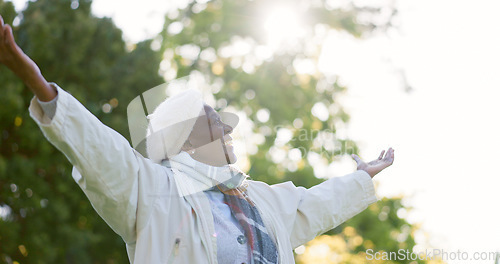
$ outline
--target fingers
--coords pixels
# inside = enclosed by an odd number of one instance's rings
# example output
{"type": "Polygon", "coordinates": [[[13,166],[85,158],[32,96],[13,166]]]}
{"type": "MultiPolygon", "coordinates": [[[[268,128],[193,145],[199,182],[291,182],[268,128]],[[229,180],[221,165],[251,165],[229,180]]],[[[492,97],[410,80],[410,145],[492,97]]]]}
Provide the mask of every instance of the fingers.
{"type": "Polygon", "coordinates": [[[357,164],[360,164],[362,162],[360,158],[360,157],[355,154],[352,154],[351,157],[355,160],[357,164]]]}
{"type": "Polygon", "coordinates": [[[378,158],[380,160],[383,158],[385,150],[382,150],[382,151],[378,158]]]}
{"type": "Polygon", "coordinates": [[[389,147],[385,155],[385,157],[388,157],[391,153],[393,151],[392,147],[389,147]]]}
{"type": "Polygon", "coordinates": [[[0,42],[3,42],[4,28],[4,22],[2,17],[0,14],[0,42]]]}
{"type": "Polygon", "coordinates": [[[12,60],[19,59],[22,52],[16,44],[14,39],[12,27],[8,24],[4,24],[1,20],[0,35],[0,64],[4,64],[12,70],[12,60]]]}
{"type": "Polygon", "coordinates": [[[387,152],[384,158],[384,160],[391,161],[391,165],[394,158],[394,149],[391,147],[390,147],[387,152]]]}
{"type": "Polygon", "coordinates": [[[12,30],[13,29],[9,26],[11,25],[6,25],[5,27],[3,36],[5,43],[9,45],[14,42],[12,30]]]}

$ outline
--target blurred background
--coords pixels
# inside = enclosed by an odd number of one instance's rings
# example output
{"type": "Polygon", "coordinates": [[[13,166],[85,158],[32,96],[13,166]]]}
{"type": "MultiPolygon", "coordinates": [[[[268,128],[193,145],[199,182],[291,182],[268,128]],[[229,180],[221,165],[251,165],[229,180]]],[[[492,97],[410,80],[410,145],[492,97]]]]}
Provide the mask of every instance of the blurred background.
{"type": "MultiPolygon", "coordinates": [[[[10,1],[0,0],[0,14],[12,25],[19,45],[40,67],[45,77],[70,92],[103,122],[130,139],[125,108],[133,98],[155,86],[185,76],[203,81],[205,90],[214,94],[212,105],[218,109],[237,113],[242,121],[237,129],[242,136],[236,146],[244,150],[238,163],[251,177],[271,184],[290,180],[307,188],[331,177],[342,176],[357,169],[349,154],[356,153],[366,161],[374,160],[384,148],[395,148],[395,163],[374,178],[380,201],[338,227],[295,250],[297,263],[499,263],[496,253],[500,251],[499,198],[500,174],[496,166],[500,157],[500,129],[497,116],[500,111],[500,66],[499,3],[492,0],[461,1],[345,0],[282,1],[246,0],[188,0],[170,1],[66,0],[10,1]],[[400,249],[418,252],[438,250],[448,253],[467,252],[468,258],[439,260],[439,255],[433,260],[367,260],[367,252],[396,252],[400,249]]],[[[66,158],[47,142],[28,114],[27,108],[32,95],[4,66],[0,66],[0,263],[128,263],[124,243],[100,218],[70,176],[71,167],[66,158]]]]}

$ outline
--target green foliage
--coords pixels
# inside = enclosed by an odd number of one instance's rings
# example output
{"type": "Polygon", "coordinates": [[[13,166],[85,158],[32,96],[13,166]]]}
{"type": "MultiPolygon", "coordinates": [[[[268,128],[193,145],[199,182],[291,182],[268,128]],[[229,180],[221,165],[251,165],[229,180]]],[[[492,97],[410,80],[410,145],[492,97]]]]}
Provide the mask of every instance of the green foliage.
{"type": "Polygon", "coordinates": [[[378,28],[372,24],[356,22],[358,13],[369,14],[376,17],[380,10],[375,8],[357,8],[352,5],[346,9],[332,9],[324,2],[312,4],[308,1],[292,1],[289,6],[299,5],[305,7],[299,11],[303,16],[304,36],[291,41],[294,45],[285,44],[281,48],[274,50],[269,58],[259,58],[255,51],[267,46],[267,36],[263,25],[274,4],[261,0],[249,1],[245,0],[229,1],[215,0],[203,5],[193,2],[180,12],[168,14],[165,29],[161,34],[162,52],[170,55],[165,58],[180,77],[188,75],[194,71],[202,73],[208,83],[223,83],[222,89],[215,95],[217,99],[224,99],[228,104],[244,112],[253,122],[253,132],[264,135],[265,139],[264,143],[259,145],[259,151],[250,157],[251,167],[248,174],[255,180],[263,180],[271,184],[290,180],[299,185],[310,187],[322,181],[313,176],[313,167],[305,160],[309,154],[319,154],[322,163],[328,163],[343,154],[358,153],[358,147],[349,139],[336,136],[337,127],[346,125],[350,117],[336,100],[347,90],[337,80],[337,75],[326,76],[317,71],[305,74],[298,71],[294,65],[302,60],[317,64],[322,46],[310,40],[325,38],[315,28],[318,24],[321,28],[344,30],[355,36],[360,36],[378,28]],[[282,151],[287,152],[292,149],[300,149],[301,159],[293,161],[287,158],[278,162],[272,160],[273,152],[282,151]],[[323,121],[311,115],[311,110],[318,102],[330,111],[328,118],[323,121]],[[293,133],[293,138],[285,144],[274,144],[279,127],[293,133]],[[267,110],[270,114],[269,121],[259,122],[257,116],[258,110],[267,110]],[[195,58],[183,54],[182,47],[190,47],[199,51],[195,58]],[[169,31],[169,26],[174,24],[183,25],[180,33],[169,31]],[[312,144],[328,136],[332,139],[330,144],[312,144]],[[215,53],[217,58],[208,59],[204,58],[203,53],[215,53]],[[241,43],[248,45],[251,51],[241,53],[241,43]],[[314,52],[305,52],[306,46],[314,52]],[[224,55],[224,50],[229,51],[230,55],[224,55]],[[320,134],[320,130],[329,134],[320,134]],[[294,125],[294,121],[302,125],[294,125]]]}
{"type": "MultiPolygon", "coordinates": [[[[266,44],[265,34],[260,29],[264,18],[262,13],[268,6],[272,6],[268,1],[210,1],[204,10],[198,13],[190,12],[196,8],[192,5],[188,7],[175,18],[167,21],[166,30],[162,33],[163,51],[175,53],[169,63],[178,70],[178,76],[184,76],[194,70],[203,73],[206,79],[216,83],[222,80],[224,85],[216,95],[217,99],[226,99],[228,104],[245,112],[254,121],[253,133],[265,135],[265,141],[260,145],[257,153],[249,157],[251,166],[248,173],[253,179],[262,180],[271,184],[290,180],[299,186],[310,187],[324,181],[315,175],[313,166],[306,160],[310,153],[319,155],[324,162],[329,163],[341,155],[359,152],[356,143],[347,138],[336,137],[337,128],[346,124],[350,119],[337,99],[347,90],[337,80],[336,76],[326,76],[317,72],[305,74],[298,71],[292,66],[299,60],[309,59],[317,64],[318,58],[317,53],[307,54],[304,49],[310,39],[317,37],[313,29],[314,25],[320,23],[333,29],[344,30],[355,36],[365,35],[378,28],[373,24],[356,23],[358,13],[371,13],[375,15],[381,10],[370,8],[363,9],[357,8],[342,10],[328,10],[324,7],[310,6],[304,13],[308,13],[308,38],[298,41],[294,47],[275,51],[271,59],[257,63],[254,71],[245,71],[243,65],[245,61],[252,61],[252,53],[227,57],[221,56],[221,50],[231,46],[236,41],[244,41],[254,48],[266,44]],[[211,61],[205,60],[200,56],[193,60],[183,56],[178,47],[183,45],[194,45],[200,48],[200,53],[211,50],[217,51],[217,58],[211,61]],[[300,160],[283,159],[277,162],[272,157],[272,152],[279,148],[287,152],[293,149],[298,149],[302,152],[300,160]],[[311,110],[316,103],[321,103],[330,110],[328,118],[321,120],[311,114],[311,110]],[[279,128],[289,129],[293,136],[286,144],[279,144],[275,141],[279,128]],[[168,34],[168,25],[179,21],[185,25],[182,32],[178,34],[168,34]],[[262,109],[267,109],[270,113],[269,121],[258,122],[257,112],[262,109]],[[327,138],[335,142],[337,147],[333,148],[323,141],[319,146],[313,141],[327,138]],[[242,60],[240,64],[235,66],[234,60],[242,60]],[[331,133],[330,137],[325,137],[324,131],[331,133]],[[293,125],[298,120],[301,125],[293,125]],[[254,95],[248,98],[247,93],[254,95]]],[[[397,215],[398,209],[404,209],[399,198],[389,199],[384,198],[357,216],[327,233],[333,236],[338,236],[348,227],[353,227],[365,243],[349,249],[348,253],[354,255],[368,249],[390,251],[396,251],[400,248],[412,249],[415,244],[413,234],[415,228],[397,215]]],[[[346,244],[350,237],[345,237],[346,244]]]]}
{"type": "MultiPolygon", "coordinates": [[[[318,72],[301,73],[293,65],[302,59],[317,63],[321,44],[313,44],[313,52],[303,52],[316,36],[315,25],[344,30],[355,36],[361,36],[374,30],[377,26],[357,22],[357,15],[363,12],[376,16],[379,10],[354,8],[333,10],[325,8],[326,4],[304,7],[309,19],[304,23],[307,33],[292,46],[275,50],[266,58],[255,57],[254,51],[266,47],[266,37],[260,26],[269,3],[262,0],[217,0],[202,4],[191,2],[183,9],[168,14],[164,31],[154,39],[137,43],[132,51],[127,51],[121,32],[109,18],[95,18],[90,12],[91,0],[80,0],[78,8],[72,9],[70,0],[40,0],[33,2],[20,15],[16,13],[11,3],[0,0],[0,10],[5,22],[11,24],[16,16],[21,20],[14,33],[22,49],[37,62],[46,78],[56,83],[71,93],[102,121],[127,137],[126,106],[134,97],[164,81],[157,73],[163,73],[167,80],[196,73],[201,74],[212,88],[221,83],[221,88],[215,95],[222,109],[227,104],[246,113],[253,122],[252,133],[264,135],[257,152],[249,156],[249,173],[253,179],[265,181],[270,184],[291,180],[297,185],[310,187],[324,180],[315,176],[315,167],[307,161],[307,156],[316,154],[326,165],[345,153],[357,153],[358,147],[350,139],[337,137],[337,129],[349,122],[349,116],[343,109],[338,99],[346,89],[339,83],[334,75],[326,76],[318,72]],[[230,47],[237,42],[250,45],[250,53],[221,55],[223,49],[230,47]],[[273,152],[300,150],[300,159],[273,159],[273,152]],[[329,110],[329,117],[320,119],[311,114],[311,109],[319,103],[329,110]],[[277,143],[275,139],[280,128],[289,131],[292,136],[287,142],[277,143]],[[168,27],[175,22],[182,24],[182,32],[174,34],[168,33],[168,27]],[[259,121],[257,114],[261,109],[270,112],[269,120],[259,121]],[[334,148],[322,139],[326,130],[338,148],[334,148]],[[190,47],[197,51],[194,57],[185,56],[182,47],[190,47]],[[162,60],[169,65],[174,74],[158,69],[162,60]],[[150,49],[154,41],[161,44],[158,52],[150,49]],[[215,55],[209,59],[201,53],[215,55]]],[[[45,140],[26,110],[33,96],[23,84],[1,66],[2,94],[0,100],[0,207],[10,212],[0,219],[0,258],[2,262],[37,263],[128,263],[124,244],[99,217],[71,177],[71,167],[66,158],[45,140]]],[[[415,243],[410,233],[402,243],[393,234],[412,227],[395,214],[402,206],[399,199],[385,199],[328,234],[339,234],[348,226],[354,227],[363,238],[372,242],[375,249],[391,250],[403,244],[409,247],[415,243]],[[386,220],[381,221],[378,215],[389,207],[386,220]]],[[[368,245],[362,244],[352,252],[363,251],[368,245]]]]}
{"type": "MultiPolygon", "coordinates": [[[[71,177],[71,166],[64,156],[47,142],[36,125],[28,115],[27,108],[33,95],[3,65],[0,71],[2,83],[2,95],[0,99],[0,131],[1,135],[0,152],[0,206],[11,209],[7,219],[0,219],[0,262],[17,261],[21,263],[128,263],[123,241],[99,217],[71,177]]],[[[126,105],[138,94],[164,81],[158,75],[159,55],[150,49],[150,41],[139,43],[133,51],[127,53],[121,32],[109,18],[95,18],[90,13],[90,1],[80,1],[77,9],[71,9],[71,1],[57,0],[31,2],[22,15],[21,23],[14,30],[15,37],[23,50],[36,61],[47,79],[56,83],[72,94],[103,122],[124,135],[128,135],[126,119],[126,105]],[[111,104],[112,114],[103,112],[103,104],[111,104]]],[[[7,23],[11,23],[16,15],[11,3],[0,1],[0,10],[7,23]]]]}
{"type": "MultiPolygon", "coordinates": [[[[418,227],[410,224],[403,218],[398,215],[398,209],[406,213],[400,212],[400,215],[405,215],[410,208],[403,206],[401,198],[383,198],[376,203],[371,205],[368,209],[341,225],[326,233],[330,235],[342,235],[346,237],[345,231],[347,226],[355,229],[357,234],[363,238],[363,243],[351,248],[350,253],[355,254],[359,252],[366,252],[369,248],[375,252],[381,251],[390,252],[396,252],[400,249],[405,249],[412,250],[416,244],[414,240],[414,233],[418,227]]],[[[407,263],[407,260],[394,260],[394,263],[407,263]]],[[[426,263],[418,259],[417,263],[426,263]]]]}

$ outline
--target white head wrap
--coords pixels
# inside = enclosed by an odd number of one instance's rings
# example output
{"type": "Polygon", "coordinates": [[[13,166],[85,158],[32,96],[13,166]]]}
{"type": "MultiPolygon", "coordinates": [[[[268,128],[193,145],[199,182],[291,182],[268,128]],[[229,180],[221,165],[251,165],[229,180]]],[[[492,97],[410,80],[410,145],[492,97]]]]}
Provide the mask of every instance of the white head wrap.
{"type": "Polygon", "coordinates": [[[146,147],[148,156],[154,163],[159,163],[164,159],[171,157],[179,153],[183,145],[188,138],[198,117],[205,114],[203,106],[204,106],[201,93],[197,90],[189,89],[187,90],[168,98],[159,105],[152,114],[148,115],[149,123],[147,132],[146,147]]]}

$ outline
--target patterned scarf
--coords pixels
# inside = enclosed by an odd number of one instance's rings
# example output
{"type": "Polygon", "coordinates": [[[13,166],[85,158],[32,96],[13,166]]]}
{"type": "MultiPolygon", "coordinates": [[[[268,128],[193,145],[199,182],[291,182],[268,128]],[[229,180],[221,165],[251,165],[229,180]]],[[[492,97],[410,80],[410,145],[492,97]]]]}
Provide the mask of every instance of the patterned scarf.
{"type": "Polygon", "coordinates": [[[268,232],[256,207],[251,204],[246,198],[242,198],[237,195],[227,194],[223,192],[225,201],[229,206],[233,214],[244,229],[246,238],[250,244],[254,261],[255,264],[274,264],[278,263],[278,251],[268,232]]]}

